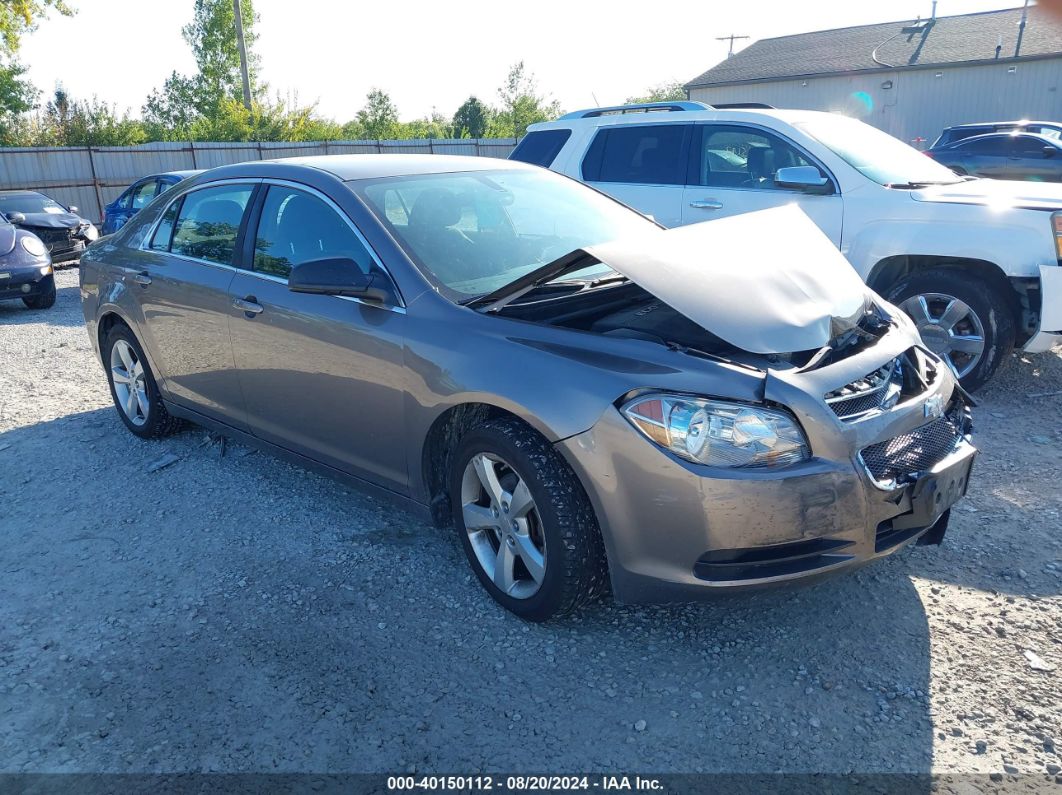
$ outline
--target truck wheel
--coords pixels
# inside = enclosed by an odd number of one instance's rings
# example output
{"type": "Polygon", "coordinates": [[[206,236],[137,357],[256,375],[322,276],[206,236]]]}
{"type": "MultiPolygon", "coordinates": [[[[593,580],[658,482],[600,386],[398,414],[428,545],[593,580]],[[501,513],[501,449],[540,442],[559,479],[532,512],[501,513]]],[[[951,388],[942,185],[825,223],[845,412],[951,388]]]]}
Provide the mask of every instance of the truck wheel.
{"type": "Polygon", "coordinates": [[[901,307],[914,321],[925,345],[948,363],[966,390],[975,391],[986,383],[1013,347],[1015,338],[1015,320],[1005,296],[998,287],[957,268],[940,268],[912,273],[895,284],[889,292],[888,299],[901,307]]]}
{"type": "Polygon", "coordinates": [[[545,439],[527,426],[514,419],[493,420],[469,431],[459,443],[450,477],[450,492],[454,521],[469,561],[483,587],[503,606],[525,620],[540,621],[569,613],[602,593],[607,588],[607,568],[602,538],[590,502],[575,473],[545,439]]]}

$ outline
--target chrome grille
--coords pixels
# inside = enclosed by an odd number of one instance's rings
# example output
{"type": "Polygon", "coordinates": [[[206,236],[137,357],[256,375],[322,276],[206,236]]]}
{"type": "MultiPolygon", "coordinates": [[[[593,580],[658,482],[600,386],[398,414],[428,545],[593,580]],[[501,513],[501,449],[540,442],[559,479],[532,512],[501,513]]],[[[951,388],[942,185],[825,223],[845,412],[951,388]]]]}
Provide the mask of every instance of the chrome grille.
{"type": "Polygon", "coordinates": [[[930,469],[954,451],[962,437],[961,421],[945,415],[910,432],[864,448],[859,454],[865,466],[876,481],[885,482],[900,479],[910,474],[930,469]]]}

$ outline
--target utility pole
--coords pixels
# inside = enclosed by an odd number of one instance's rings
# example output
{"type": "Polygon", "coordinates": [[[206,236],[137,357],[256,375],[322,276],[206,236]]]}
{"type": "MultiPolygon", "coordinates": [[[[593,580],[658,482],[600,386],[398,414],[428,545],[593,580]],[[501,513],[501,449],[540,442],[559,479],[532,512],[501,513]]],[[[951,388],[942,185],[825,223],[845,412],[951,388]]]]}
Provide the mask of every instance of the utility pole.
{"type": "Polygon", "coordinates": [[[241,5],[240,0],[233,0],[233,5],[234,11],[237,42],[240,58],[242,82],[243,98],[245,107],[249,112],[251,109],[251,96],[246,48],[243,29],[241,5]]]}
{"type": "Polygon", "coordinates": [[[716,40],[721,41],[729,41],[729,45],[728,58],[733,56],[734,52],[734,40],[748,39],[751,37],[731,34],[732,35],[721,37],[717,37],[716,40]]]}

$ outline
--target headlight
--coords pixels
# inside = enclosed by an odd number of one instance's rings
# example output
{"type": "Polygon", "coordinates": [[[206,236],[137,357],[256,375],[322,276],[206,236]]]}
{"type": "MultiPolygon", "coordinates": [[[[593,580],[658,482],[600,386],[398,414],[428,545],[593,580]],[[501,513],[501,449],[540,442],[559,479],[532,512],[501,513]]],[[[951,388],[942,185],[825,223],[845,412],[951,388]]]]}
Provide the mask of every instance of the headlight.
{"type": "Polygon", "coordinates": [[[94,241],[98,239],[99,235],[98,231],[92,223],[88,224],[83,233],[86,240],[90,241],[94,241]]]}
{"type": "Polygon", "coordinates": [[[21,244],[25,251],[35,257],[42,257],[47,255],[47,249],[39,238],[32,236],[21,236],[21,244]]]}
{"type": "Polygon", "coordinates": [[[804,435],[794,419],[782,411],[681,395],[651,394],[633,400],[622,407],[622,413],[635,427],[656,444],[692,462],[721,467],[782,467],[805,460],[811,455],[804,435]]]}
{"type": "Polygon", "coordinates": [[[1056,254],[1059,259],[1062,259],[1062,212],[1056,212],[1051,216],[1052,222],[1052,227],[1055,240],[1056,254]]]}

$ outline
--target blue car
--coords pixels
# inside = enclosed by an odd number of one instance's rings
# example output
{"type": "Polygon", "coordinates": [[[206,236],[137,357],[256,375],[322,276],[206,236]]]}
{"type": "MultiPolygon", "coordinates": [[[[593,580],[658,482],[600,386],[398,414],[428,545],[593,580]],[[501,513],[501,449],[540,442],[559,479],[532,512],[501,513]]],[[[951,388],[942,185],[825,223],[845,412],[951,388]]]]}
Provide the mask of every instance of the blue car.
{"type": "Polygon", "coordinates": [[[183,180],[200,173],[200,170],[187,170],[166,172],[145,177],[132,184],[116,200],[105,207],[101,234],[106,235],[114,233],[156,196],[165,192],[183,180]]]}

